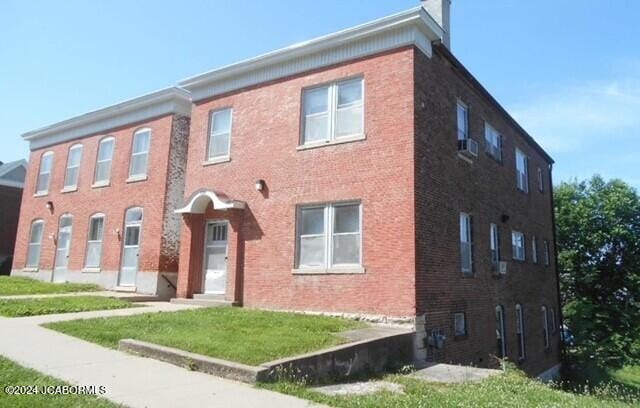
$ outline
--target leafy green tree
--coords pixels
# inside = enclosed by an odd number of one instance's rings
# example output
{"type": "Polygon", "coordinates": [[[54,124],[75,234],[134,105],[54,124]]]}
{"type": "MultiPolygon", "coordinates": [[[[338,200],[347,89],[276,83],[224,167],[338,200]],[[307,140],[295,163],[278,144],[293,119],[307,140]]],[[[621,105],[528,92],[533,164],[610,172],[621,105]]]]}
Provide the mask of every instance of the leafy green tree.
{"type": "Polygon", "coordinates": [[[576,351],[579,357],[595,359],[598,364],[615,365],[640,361],[640,200],[636,191],[618,178],[607,182],[597,175],[587,181],[563,183],[554,189],[561,290],[563,298],[565,320],[574,332],[577,342],[576,351]]]}

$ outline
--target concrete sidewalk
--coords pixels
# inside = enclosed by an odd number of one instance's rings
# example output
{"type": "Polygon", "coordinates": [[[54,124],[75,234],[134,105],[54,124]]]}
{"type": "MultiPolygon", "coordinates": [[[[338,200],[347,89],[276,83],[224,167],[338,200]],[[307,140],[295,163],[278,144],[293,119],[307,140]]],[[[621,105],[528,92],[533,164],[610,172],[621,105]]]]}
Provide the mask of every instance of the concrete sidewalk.
{"type": "Polygon", "coordinates": [[[128,315],[152,312],[185,310],[194,307],[182,305],[174,305],[164,302],[149,302],[148,307],[21,318],[0,318],[0,354],[22,365],[76,385],[104,385],[108,392],[102,397],[130,407],[261,407],[302,407],[317,406],[303,400],[270,391],[257,389],[247,385],[188,370],[155,360],[135,356],[109,349],[41,327],[41,323],[82,318],[128,315]]]}
{"type": "Polygon", "coordinates": [[[146,300],[150,301],[154,300],[158,300],[158,297],[154,295],[145,295],[132,292],[125,292],[109,291],[103,290],[105,291],[94,291],[72,292],[37,294],[13,295],[4,295],[0,296],[0,300],[11,300],[22,299],[43,298],[64,297],[75,296],[100,296],[116,298],[135,301],[136,300],[146,300]]]}

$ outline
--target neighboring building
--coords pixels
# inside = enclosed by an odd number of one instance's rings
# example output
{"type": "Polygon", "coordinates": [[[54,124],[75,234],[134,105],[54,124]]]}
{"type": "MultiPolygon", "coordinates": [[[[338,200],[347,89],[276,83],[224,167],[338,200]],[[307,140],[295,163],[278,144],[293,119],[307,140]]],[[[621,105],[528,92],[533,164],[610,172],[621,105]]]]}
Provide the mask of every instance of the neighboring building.
{"type": "MultiPolygon", "coordinates": [[[[174,194],[159,189],[142,193],[153,202],[163,202],[165,218],[175,206],[182,219],[177,297],[190,298],[198,294],[250,307],[360,315],[367,318],[415,324],[417,360],[496,366],[495,356],[506,356],[531,374],[548,377],[557,370],[560,357],[560,321],[552,211],[551,180],[552,160],[484,89],[449,51],[449,0],[429,0],[423,6],[190,78],[180,83],[192,96],[187,165],[162,180],[185,185],[182,205],[169,205],[174,194]]],[[[14,265],[16,272],[25,266],[29,229],[33,220],[42,219],[55,231],[57,219],[41,214],[45,201],[67,197],[58,194],[47,199],[28,197],[30,213],[22,212],[19,244],[14,265]]],[[[83,141],[43,135],[50,147],[36,144],[38,131],[25,135],[32,142],[32,164],[50,149],[64,162],[72,145],[83,141]]],[[[122,214],[130,205],[153,206],[152,202],[132,203],[122,175],[108,196],[115,202],[123,201],[113,222],[122,224],[122,214]]],[[[85,198],[82,212],[72,203],[54,206],[56,214],[81,212],[85,231],[90,214],[104,210],[86,199],[95,190],[73,193],[85,198]]],[[[114,249],[103,255],[114,282],[120,263],[119,244],[108,238],[114,249]]],[[[149,163],[172,163],[171,150],[157,148],[149,163]]],[[[47,240],[48,256],[40,261],[42,268],[52,269],[54,244],[47,240]]],[[[27,190],[33,194],[37,177],[35,164],[28,177],[27,190]]],[[[163,253],[161,239],[145,243],[156,253],[163,253]]],[[[88,133],[97,139],[111,133],[106,129],[88,133]]],[[[139,124],[117,135],[130,137],[139,124]]],[[[57,162],[59,189],[64,165],[57,162]]],[[[140,269],[150,271],[165,270],[155,264],[140,269]]],[[[73,235],[81,249],[86,237],[73,235]]],[[[73,268],[81,267],[82,248],[73,268]]],[[[136,186],[148,186],[152,178],[136,186]]],[[[121,159],[128,169],[128,156],[121,159]]],[[[143,236],[149,227],[145,218],[143,236]]],[[[188,148],[184,137],[180,147],[188,148]]]]}
{"type": "Polygon", "coordinates": [[[27,163],[24,159],[7,163],[0,162],[0,275],[6,275],[10,273],[12,260],[14,249],[22,196],[22,191],[27,168],[27,163]]]}
{"type": "Polygon", "coordinates": [[[177,88],[170,88],[64,121],[23,135],[31,146],[30,165],[27,175],[12,274],[56,282],[64,281],[97,283],[107,288],[119,288],[170,297],[174,294],[178,260],[179,219],[174,213],[176,204],[182,201],[190,109],[189,93],[177,88]]]}

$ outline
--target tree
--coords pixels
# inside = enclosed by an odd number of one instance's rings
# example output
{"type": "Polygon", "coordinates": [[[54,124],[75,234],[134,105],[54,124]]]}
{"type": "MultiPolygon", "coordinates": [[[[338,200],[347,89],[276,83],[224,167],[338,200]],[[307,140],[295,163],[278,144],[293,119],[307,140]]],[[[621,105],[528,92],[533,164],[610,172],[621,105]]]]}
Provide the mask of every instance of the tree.
{"type": "Polygon", "coordinates": [[[578,355],[595,359],[597,363],[605,365],[619,365],[627,362],[640,361],[640,200],[636,191],[621,180],[616,179],[606,182],[599,176],[593,176],[590,181],[562,183],[554,189],[560,282],[563,299],[565,320],[576,336],[578,355]]]}

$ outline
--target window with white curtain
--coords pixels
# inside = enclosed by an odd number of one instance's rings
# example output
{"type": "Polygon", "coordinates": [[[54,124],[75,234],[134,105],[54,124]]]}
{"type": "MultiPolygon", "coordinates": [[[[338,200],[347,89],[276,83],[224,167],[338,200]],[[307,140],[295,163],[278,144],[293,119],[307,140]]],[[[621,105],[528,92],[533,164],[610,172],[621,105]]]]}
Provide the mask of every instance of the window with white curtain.
{"type": "Polygon", "coordinates": [[[458,140],[465,140],[469,138],[468,113],[468,109],[467,105],[460,101],[458,101],[456,106],[457,128],[457,136],[458,140]]]}
{"type": "Polygon", "coordinates": [[[48,190],[53,166],[54,152],[48,151],[41,156],[40,166],[39,171],[37,182],[36,194],[44,194],[48,193],[48,190]]]}
{"type": "Polygon", "coordinates": [[[104,229],[104,214],[96,214],[90,217],[89,227],[85,265],[86,268],[100,268],[102,248],[102,244],[104,229]]]}
{"type": "Polygon", "coordinates": [[[516,164],[517,184],[517,188],[524,192],[529,192],[528,177],[528,158],[523,152],[516,148],[516,164]]]}
{"type": "Polygon", "coordinates": [[[298,207],[297,246],[297,267],[301,269],[319,269],[326,270],[334,268],[361,266],[361,203],[348,202],[350,203],[337,203],[303,206],[298,207]]]}
{"type": "Polygon", "coordinates": [[[211,113],[210,122],[210,133],[208,143],[208,148],[207,159],[211,160],[227,158],[230,156],[230,148],[233,110],[230,108],[225,108],[211,113]]]}
{"type": "Polygon", "coordinates": [[[74,144],[69,150],[64,182],[64,189],[72,189],[77,187],[79,175],[82,156],[83,146],[80,144],[74,144]]]}
{"type": "Polygon", "coordinates": [[[472,228],[471,215],[464,213],[460,213],[460,248],[461,270],[463,273],[468,274],[472,273],[473,269],[472,240],[472,228]]]}
{"type": "Polygon", "coordinates": [[[525,237],[523,233],[516,231],[512,231],[512,255],[513,259],[521,261],[525,261],[526,257],[525,241],[525,237]]]}
{"type": "Polygon", "coordinates": [[[100,141],[96,163],[94,182],[96,184],[108,184],[110,179],[115,140],[113,137],[107,137],[100,141]]]}
{"type": "Polygon", "coordinates": [[[43,235],[44,224],[44,220],[34,220],[31,225],[29,240],[27,254],[26,267],[35,268],[39,266],[41,247],[43,235]]]}
{"type": "Polygon", "coordinates": [[[136,132],[133,137],[132,151],[129,175],[130,178],[143,177],[147,175],[148,157],[150,145],[151,131],[150,129],[141,129],[136,132]]]}
{"type": "Polygon", "coordinates": [[[322,86],[305,89],[303,93],[303,119],[302,144],[310,144],[334,141],[346,138],[362,136],[364,132],[364,80],[359,78],[331,83],[322,86]]]}

